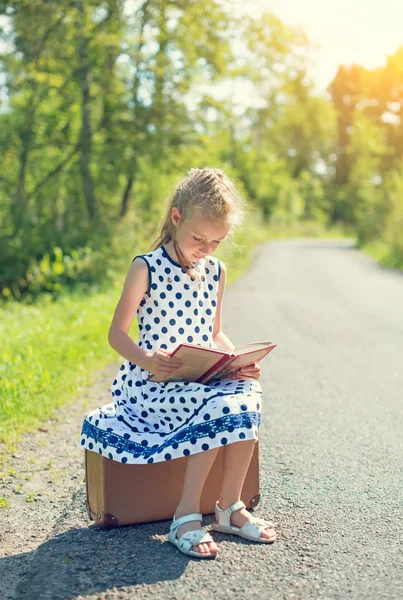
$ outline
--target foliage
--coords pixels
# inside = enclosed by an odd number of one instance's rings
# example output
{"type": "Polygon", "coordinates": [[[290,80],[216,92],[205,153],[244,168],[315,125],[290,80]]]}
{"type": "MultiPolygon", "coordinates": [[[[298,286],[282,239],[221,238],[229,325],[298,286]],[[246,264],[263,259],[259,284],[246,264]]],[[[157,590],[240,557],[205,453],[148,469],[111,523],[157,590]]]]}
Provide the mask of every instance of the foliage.
{"type": "Polygon", "coordinates": [[[402,201],[399,184],[403,153],[403,48],[387,58],[386,64],[371,71],[358,65],[340,67],[326,97],[316,93],[309,74],[311,44],[303,30],[285,25],[277,16],[267,11],[260,19],[234,17],[225,1],[209,0],[172,3],[168,0],[128,3],[123,0],[50,2],[10,0],[0,8],[0,41],[2,45],[0,133],[1,176],[0,182],[0,298],[32,302],[43,294],[56,298],[66,286],[100,285],[110,277],[110,264],[124,258],[126,227],[155,232],[170,190],[190,166],[212,165],[226,169],[266,220],[291,225],[304,220],[355,227],[359,245],[378,240],[393,246],[392,254],[399,256],[393,218],[399,219],[402,201]],[[251,96],[250,106],[237,106],[235,88],[238,83],[249,87],[251,96]],[[218,83],[228,84],[232,95],[220,101],[206,90],[218,83]]]}

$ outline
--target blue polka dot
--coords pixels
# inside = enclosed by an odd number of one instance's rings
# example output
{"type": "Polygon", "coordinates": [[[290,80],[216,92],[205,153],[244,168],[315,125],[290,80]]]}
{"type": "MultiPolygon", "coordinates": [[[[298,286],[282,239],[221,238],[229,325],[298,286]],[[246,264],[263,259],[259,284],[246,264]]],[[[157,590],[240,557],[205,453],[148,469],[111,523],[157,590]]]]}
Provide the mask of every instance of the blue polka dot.
{"type": "Polygon", "coordinates": [[[148,464],[152,464],[154,461],[154,460],[151,456],[147,461],[148,464]]]}
{"type": "Polygon", "coordinates": [[[227,438],[223,437],[221,440],[221,444],[226,445],[227,443],[227,438]]]}
{"type": "Polygon", "coordinates": [[[186,307],[190,307],[191,306],[191,302],[190,301],[186,301],[185,304],[186,307]]]}
{"type": "Polygon", "coordinates": [[[176,341],[176,338],[173,336],[170,337],[170,342],[173,343],[177,342],[176,341]]]}
{"type": "Polygon", "coordinates": [[[176,322],[175,319],[170,319],[169,322],[170,325],[173,326],[177,323],[176,322]]]}
{"type": "Polygon", "coordinates": [[[246,435],[245,437],[245,433],[241,432],[239,435],[240,440],[241,439],[245,439],[246,435]]]}
{"type": "Polygon", "coordinates": [[[187,339],[188,342],[191,343],[193,342],[193,338],[192,336],[188,336],[187,339]]]}
{"type": "Polygon", "coordinates": [[[166,288],[168,291],[172,291],[173,287],[171,284],[168,284],[166,287],[166,288]]]}
{"type": "Polygon", "coordinates": [[[192,323],[192,320],[189,318],[186,319],[186,324],[189,325],[192,323]]]}
{"type": "Polygon", "coordinates": [[[224,414],[228,414],[230,412],[230,408],[226,406],[226,407],[223,408],[222,411],[224,414]]]}
{"type": "Polygon", "coordinates": [[[161,292],[160,295],[161,298],[164,299],[166,298],[166,296],[165,292],[161,292]]]}
{"type": "Polygon", "coordinates": [[[184,329],[183,328],[179,328],[178,332],[182,335],[183,333],[184,335],[184,329]]]}
{"type": "Polygon", "coordinates": [[[178,310],[177,312],[177,316],[181,317],[182,315],[183,317],[183,312],[182,310],[178,310]]]}
{"type": "Polygon", "coordinates": [[[242,411],[246,411],[248,407],[247,406],[246,404],[242,404],[240,407],[242,411]]]}
{"type": "Polygon", "coordinates": [[[209,449],[209,445],[205,443],[205,444],[202,445],[202,449],[205,451],[209,449]]]}
{"type": "Polygon", "coordinates": [[[184,449],[183,452],[184,455],[186,456],[190,455],[190,450],[188,449],[184,449]]]}
{"type": "Polygon", "coordinates": [[[172,454],[166,453],[165,455],[165,459],[168,460],[170,460],[172,458],[171,455],[172,454]]]}
{"type": "Polygon", "coordinates": [[[127,462],[127,458],[125,457],[123,457],[121,461],[122,463],[126,463],[127,462]]]}
{"type": "Polygon", "coordinates": [[[178,292],[178,293],[175,294],[175,295],[177,299],[181,299],[182,298],[182,294],[178,292]]]}
{"type": "Polygon", "coordinates": [[[171,269],[168,267],[167,267],[164,269],[165,273],[169,274],[171,273],[171,269]]]}

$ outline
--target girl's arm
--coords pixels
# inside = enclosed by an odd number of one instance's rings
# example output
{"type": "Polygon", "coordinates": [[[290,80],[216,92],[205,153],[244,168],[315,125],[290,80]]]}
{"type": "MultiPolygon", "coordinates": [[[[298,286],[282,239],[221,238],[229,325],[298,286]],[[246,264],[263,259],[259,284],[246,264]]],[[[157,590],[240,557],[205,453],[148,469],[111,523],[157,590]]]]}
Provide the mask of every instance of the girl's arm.
{"type": "Polygon", "coordinates": [[[221,272],[220,276],[217,297],[216,314],[213,329],[213,340],[219,349],[220,348],[231,352],[236,347],[229,339],[221,330],[221,325],[222,303],[226,282],[226,269],[225,265],[221,262],[221,272]]]}
{"type": "Polygon", "coordinates": [[[112,348],[122,356],[133,363],[148,371],[151,371],[151,361],[152,353],[146,352],[139,347],[129,336],[129,331],[136,314],[138,307],[148,288],[148,267],[144,260],[140,258],[136,258],[131,265],[126,278],[123,290],[115,311],[108,335],[108,341],[112,348]]]}

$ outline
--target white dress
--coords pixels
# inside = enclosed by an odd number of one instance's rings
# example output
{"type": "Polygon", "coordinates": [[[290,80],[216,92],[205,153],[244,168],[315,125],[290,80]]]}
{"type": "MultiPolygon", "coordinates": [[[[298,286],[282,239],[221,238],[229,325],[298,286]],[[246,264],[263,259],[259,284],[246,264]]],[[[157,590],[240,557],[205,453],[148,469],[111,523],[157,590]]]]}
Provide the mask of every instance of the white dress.
{"type": "MultiPolygon", "coordinates": [[[[260,424],[262,391],[259,382],[254,379],[214,381],[208,385],[194,382],[169,382],[157,383],[146,380],[151,373],[125,359],[111,387],[113,402],[91,411],[84,419],[80,442],[82,447],[119,462],[135,464],[144,464],[169,460],[204,451],[242,440],[257,439],[260,424]]],[[[212,336],[221,264],[217,258],[208,256],[196,263],[201,283],[194,281],[168,254],[163,246],[152,252],[141,256],[149,268],[149,287],[137,310],[140,338],[137,342],[143,350],[154,352],[160,347],[172,351],[181,342],[216,348],[212,336]]]]}

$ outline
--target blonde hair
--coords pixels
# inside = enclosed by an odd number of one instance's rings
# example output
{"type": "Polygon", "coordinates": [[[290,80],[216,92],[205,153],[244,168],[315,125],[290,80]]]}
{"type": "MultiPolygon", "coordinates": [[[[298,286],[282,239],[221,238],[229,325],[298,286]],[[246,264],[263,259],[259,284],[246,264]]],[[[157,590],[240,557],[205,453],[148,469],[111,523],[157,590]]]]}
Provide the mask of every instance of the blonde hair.
{"type": "Polygon", "coordinates": [[[175,239],[176,228],[171,221],[172,208],[176,207],[184,220],[193,218],[197,210],[201,211],[203,217],[224,225],[230,225],[232,235],[236,228],[240,226],[245,216],[246,204],[242,196],[238,191],[235,185],[221,169],[205,167],[207,168],[191,168],[185,177],[179,182],[168,200],[165,216],[159,229],[158,237],[151,246],[151,251],[167,244],[172,240],[179,263],[184,270],[198,279],[197,274],[192,272],[192,266],[183,255],[175,239]]]}

